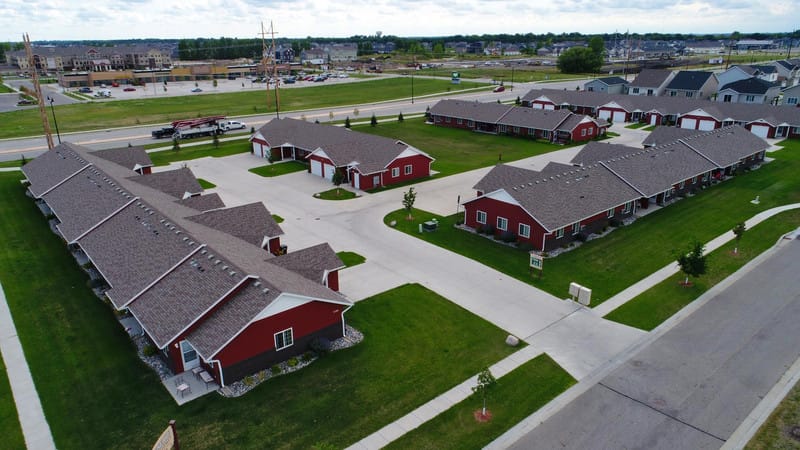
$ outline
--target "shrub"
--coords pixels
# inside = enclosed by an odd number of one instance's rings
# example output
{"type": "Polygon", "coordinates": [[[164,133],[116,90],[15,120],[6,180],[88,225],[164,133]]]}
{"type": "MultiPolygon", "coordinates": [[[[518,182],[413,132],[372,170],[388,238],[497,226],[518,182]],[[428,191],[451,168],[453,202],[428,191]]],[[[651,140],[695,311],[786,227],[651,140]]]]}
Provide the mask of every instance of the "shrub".
{"type": "Polygon", "coordinates": [[[298,359],[296,357],[292,357],[287,361],[287,365],[290,367],[296,367],[299,363],[298,359]]]}
{"type": "Polygon", "coordinates": [[[480,225],[476,225],[474,229],[477,234],[482,234],[483,232],[483,225],[479,224],[480,225]]]}
{"type": "Polygon", "coordinates": [[[462,219],[458,219],[455,223],[455,225],[459,226],[464,224],[464,220],[462,219]]]}
{"type": "Polygon", "coordinates": [[[157,354],[157,350],[155,346],[149,344],[144,346],[142,351],[144,356],[149,357],[154,356],[157,354]]]}
{"type": "Polygon", "coordinates": [[[103,286],[103,281],[100,279],[89,279],[91,280],[87,280],[86,285],[91,289],[99,288],[103,286]]]}
{"type": "Polygon", "coordinates": [[[255,132],[255,128],[251,126],[250,133],[250,134],[254,134],[255,132]]]}
{"type": "Polygon", "coordinates": [[[302,354],[301,360],[304,362],[308,362],[312,360],[313,358],[313,353],[309,351],[306,352],[302,354]]]}
{"type": "Polygon", "coordinates": [[[398,116],[398,122],[403,122],[404,120],[404,118],[402,112],[400,112],[398,116]]]}
{"type": "Polygon", "coordinates": [[[259,373],[258,371],[257,377],[259,382],[263,382],[266,378],[266,371],[260,371],[259,373]]]}
{"type": "Polygon", "coordinates": [[[514,242],[518,239],[517,238],[515,234],[509,231],[506,231],[500,234],[502,242],[510,243],[514,242]]]}
{"type": "Polygon", "coordinates": [[[344,127],[349,129],[350,127],[351,129],[351,125],[350,120],[348,115],[345,120],[344,127]]]}
{"type": "Polygon", "coordinates": [[[92,263],[90,262],[85,262],[87,263],[84,263],[80,266],[84,269],[90,269],[94,267],[92,263]]]}
{"type": "Polygon", "coordinates": [[[485,225],[484,228],[484,233],[488,235],[493,235],[495,234],[495,230],[494,226],[490,225],[485,225]]]}
{"type": "Polygon", "coordinates": [[[310,342],[309,347],[319,356],[323,356],[330,352],[331,348],[331,342],[327,339],[323,337],[317,337],[310,342]]]}
{"type": "Polygon", "coordinates": [[[271,372],[273,376],[275,376],[281,374],[282,370],[278,364],[274,364],[270,369],[271,372]]]}
{"type": "Polygon", "coordinates": [[[612,227],[616,227],[614,228],[620,227],[623,225],[622,221],[618,219],[614,218],[613,218],[609,221],[609,225],[612,227]]]}
{"type": "Polygon", "coordinates": [[[520,241],[522,242],[518,242],[517,247],[521,250],[528,252],[532,251],[533,249],[533,244],[529,242],[525,241],[520,241]]]}
{"type": "Polygon", "coordinates": [[[581,232],[577,234],[576,239],[581,242],[586,242],[586,241],[588,237],[587,233],[583,232],[581,232]]]}
{"type": "Polygon", "coordinates": [[[255,385],[255,380],[253,376],[247,376],[243,379],[243,383],[248,387],[251,387],[255,385]]]}

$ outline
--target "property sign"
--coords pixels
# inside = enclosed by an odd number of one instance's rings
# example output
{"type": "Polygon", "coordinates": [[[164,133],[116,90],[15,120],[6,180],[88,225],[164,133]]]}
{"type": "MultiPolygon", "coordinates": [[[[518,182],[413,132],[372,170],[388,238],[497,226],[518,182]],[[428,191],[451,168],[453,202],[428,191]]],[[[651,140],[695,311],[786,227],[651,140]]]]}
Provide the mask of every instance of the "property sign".
{"type": "Polygon", "coordinates": [[[531,251],[530,256],[530,260],[529,264],[532,269],[543,270],[543,257],[531,251]]]}
{"type": "Polygon", "coordinates": [[[451,75],[451,83],[454,84],[460,84],[460,73],[458,72],[452,72],[451,75]]]}
{"type": "Polygon", "coordinates": [[[153,446],[153,450],[169,450],[173,449],[175,443],[174,436],[173,432],[171,427],[167,427],[153,446]]]}

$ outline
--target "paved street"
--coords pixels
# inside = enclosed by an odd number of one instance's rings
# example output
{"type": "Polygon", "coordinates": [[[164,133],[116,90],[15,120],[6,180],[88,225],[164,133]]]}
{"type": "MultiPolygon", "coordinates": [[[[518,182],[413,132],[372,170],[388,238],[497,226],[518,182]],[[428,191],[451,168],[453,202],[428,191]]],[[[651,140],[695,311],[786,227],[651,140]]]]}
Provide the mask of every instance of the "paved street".
{"type": "Polygon", "coordinates": [[[704,449],[721,447],[800,355],[800,328],[796,325],[800,312],[800,280],[797,276],[797,263],[800,259],[800,240],[784,241],[779,248],[719,286],[697,310],[625,361],[622,365],[539,425],[511,446],[516,449],[551,448],[585,449],[590,448],[704,449]]]}

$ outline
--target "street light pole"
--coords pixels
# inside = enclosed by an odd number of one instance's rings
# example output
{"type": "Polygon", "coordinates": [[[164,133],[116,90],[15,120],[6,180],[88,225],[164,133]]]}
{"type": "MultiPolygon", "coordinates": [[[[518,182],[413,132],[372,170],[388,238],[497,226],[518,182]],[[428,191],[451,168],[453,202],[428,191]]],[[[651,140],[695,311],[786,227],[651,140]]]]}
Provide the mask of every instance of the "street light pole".
{"type": "Polygon", "coordinates": [[[61,143],[60,135],[57,123],[56,115],[54,109],[53,102],[54,104],[54,98],[48,96],[47,99],[49,101],[51,108],[52,116],[53,114],[54,124],[56,129],[59,146],[61,143]]]}
{"type": "MultiPolygon", "coordinates": [[[[411,74],[411,103],[414,104],[414,73],[412,70],[411,74]]],[[[416,70],[416,66],[415,68],[413,70],[416,70]]]]}

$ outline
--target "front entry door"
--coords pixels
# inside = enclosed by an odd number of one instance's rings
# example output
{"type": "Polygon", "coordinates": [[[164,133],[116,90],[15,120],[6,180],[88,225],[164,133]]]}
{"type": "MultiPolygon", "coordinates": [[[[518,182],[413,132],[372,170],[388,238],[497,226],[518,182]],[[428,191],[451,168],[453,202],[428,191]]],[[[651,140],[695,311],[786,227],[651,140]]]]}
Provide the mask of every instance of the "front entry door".
{"type": "Polygon", "coordinates": [[[199,366],[199,359],[196,350],[185,340],[181,341],[180,346],[183,364],[183,370],[186,371],[199,366]]]}

